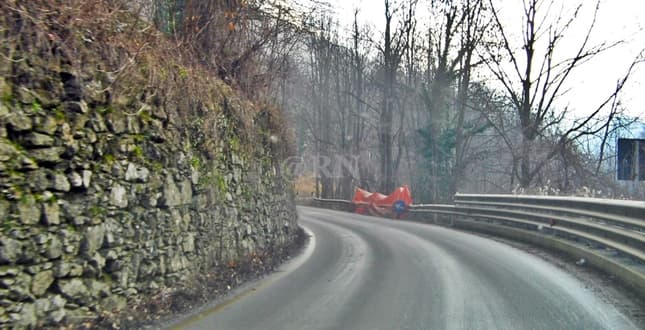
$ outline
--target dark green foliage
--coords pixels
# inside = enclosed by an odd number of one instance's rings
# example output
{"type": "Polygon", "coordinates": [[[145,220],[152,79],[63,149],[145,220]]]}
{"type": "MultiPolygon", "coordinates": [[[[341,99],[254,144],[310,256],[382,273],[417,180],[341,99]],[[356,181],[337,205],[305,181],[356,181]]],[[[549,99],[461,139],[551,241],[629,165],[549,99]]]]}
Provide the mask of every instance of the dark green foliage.
{"type": "Polygon", "coordinates": [[[172,35],[176,34],[179,31],[182,24],[185,5],[185,0],[154,0],[154,18],[155,24],[159,30],[167,34],[172,35]]]}
{"type": "MultiPolygon", "coordinates": [[[[420,150],[426,161],[423,165],[428,175],[426,178],[430,183],[437,184],[438,196],[446,196],[450,194],[450,188],[452,177],[452,171],[455,161],[456,130],[452,128],[445,129],[435,137],[429,128],[425,128],[417,131],[423,140],[420,150]]],[[[432,199],[432,195],[427,191],[422,191],[419,196],[423,199],[432,199]]],[[[427,189],[429,189],[428,185],[421,185],[427,189]]],[[[438,202],[433,200],[432,202],[438,202]]]]}

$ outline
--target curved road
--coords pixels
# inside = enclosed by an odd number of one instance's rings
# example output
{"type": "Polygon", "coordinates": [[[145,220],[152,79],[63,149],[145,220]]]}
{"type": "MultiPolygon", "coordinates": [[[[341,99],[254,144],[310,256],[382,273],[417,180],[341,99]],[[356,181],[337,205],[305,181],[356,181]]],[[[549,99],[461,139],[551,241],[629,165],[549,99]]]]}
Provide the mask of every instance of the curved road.
{"type": "Polygon", "coordinates": [[[442,227],[356,215],[348,213],[301,207],[300,223],[314,235],[306,251],[298,258],[270,277],[257,283],[232,301],[215,307],[175,327],[184,329],[465,329],[632,329],[637,328],[614,307],[603,302],[572,276],[539,258],[496,241],[442,227]]]}

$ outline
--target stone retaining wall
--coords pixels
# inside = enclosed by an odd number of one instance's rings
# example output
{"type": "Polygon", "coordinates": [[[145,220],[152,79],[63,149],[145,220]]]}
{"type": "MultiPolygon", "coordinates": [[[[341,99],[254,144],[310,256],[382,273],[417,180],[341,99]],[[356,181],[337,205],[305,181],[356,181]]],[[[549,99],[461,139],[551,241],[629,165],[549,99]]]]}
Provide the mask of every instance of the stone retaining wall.
{"type": "Polygon", "coordinates": [[[138,301],[167,288],[182,284],[194,274],[254,253],[267,253],[289,244],[298,229],[291,191],[280,178],[275,154],[268,139],[263,138],[265,127],[245,127],[255,135],[254,142],[245,141],[235,114],[244,112],[247,105],[238,99],[219,81],[221,93],[209,107],[206,102],[178,103],[169,98],[146,96],[147,90],[134,91],[127,98],[105,93],[113,80],[93,67],[73,68],[65,58],[56,57],[46,61],[31,56],[27,61],[2,62],[0,69],[0,232],[0,327],[38,327],[66,322],[77,323],[105,312],[124,309],[128,303],[138,301]],[[202,131],[199,127],[212,127],[215,134],[202,131]]]}

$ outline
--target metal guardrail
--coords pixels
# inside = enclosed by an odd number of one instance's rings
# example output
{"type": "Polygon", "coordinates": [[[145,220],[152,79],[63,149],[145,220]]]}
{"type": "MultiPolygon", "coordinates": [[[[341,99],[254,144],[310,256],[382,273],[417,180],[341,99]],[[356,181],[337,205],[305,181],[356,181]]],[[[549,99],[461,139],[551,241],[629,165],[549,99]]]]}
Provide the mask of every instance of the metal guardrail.
{"type": "Polygon", "coordinates": [[[456,194],[455,199],[455,210],[465,214],[471,218],[489,220],[502,225],[516,226],[530,230],[543,231],[563,238],[586,243],[593,246],[609,248],[632,258],[637,262],[645,264],[645,203],[629,201],[624,202],[613,200],[534,196],[484,195],[470,195],[456,194]]]}
{"type": "Polygon", "coordinates": [[[311,206],[331,209],[350,212],[354,211],[355,208],[353,203],[351,201],[336,199],[325,199],[313,198],[311,201],[311,206]]]}
{"type": "MultiPolygon", "coordinates": [[[[495,195],[455,194],[454,205],[411,205],[407,219],[412,221],[452,226],[461,229],[480,232],[533,244],[564,253],[578,260],[583,259],[592,266],[620,279],[623,283],[639,291],[641,297],[645,297],[645,202],[612,200],[591,198],[540,196],[495,195]]],[[[310,205],[345,211],[353,211],[353,205],[350,201],[315,199],[310,205]]]]}

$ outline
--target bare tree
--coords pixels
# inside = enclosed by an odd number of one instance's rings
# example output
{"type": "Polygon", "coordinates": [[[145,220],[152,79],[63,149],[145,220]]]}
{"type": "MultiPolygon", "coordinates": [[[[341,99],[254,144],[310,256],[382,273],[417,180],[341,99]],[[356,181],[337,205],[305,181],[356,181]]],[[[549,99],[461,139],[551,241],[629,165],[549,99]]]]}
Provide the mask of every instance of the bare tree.
{"type": "MultiPolygon", "coordinates": [[[[333,59],[337,41],[331,18],[324,15],[318,19],[317,31],[311,34],[309,39],[310,57],[310,79],[311,85],[309,90],[313,112],[313,117],[310,123],[312,136],[314,140],[316,158],[328,162],[331,158],[332,149],[334,145],[332,139],[332,118],[331,101],[333,77],[333,59]]],[[[316,178],[316,194],[324,198],[332,198],[334,193],[332,176],[325,170],[330,166],[326,164],[316,178]]]]}
{"type": "Polygon", "coordinates": [[[380,112],[378,136],[379,143],[381,184],[381,191],[388,192],[394,188],[394,180],[396,172],[395,163],[393,155],[393,115],[395,111],[395,105],[397,78],[397,73],[402,60],[402,56],[409,45],[409,33],[413,28],[414,21],[413,16],[416,4],[416,0],[410,0],[408,1],[406,10],[401,21],[396,26],[393,20],[397,11],[401,10],[401,7],[394,7],[392,0],[385,0],[385,26],[382,46],[377,47],[382,57],[382,71],[383,76],[381,88],[382,90],[382,99],[380,112]]]}
{"type": "MultiPolygon", "coordinates": [[[[362,43],[364,39],[364,34],[360,29],[357,9],[354,13],[354,19],[352,28],[351,45],[351,64],[352,86],[349,92],[353,98],[353,107],[354,111],[352,115],[352,144],[351,151],[353,155],[361,155],[364,149],[363,144],[366,134],[366,126],[364,118],[366,114],[366,108],[364,99],[365,91],[365,86],[367,58],[365,47],[362,43]]],[[[360,187],[364,188],[368,188],[367,173],[366,167],[363,162],[359,158],[359,178],[356,178],[360,187]]]]}
{"type": "Polygon", "coordinates": [[[236,85],[249,96],[254,99],[264,99],[272,87],[271,84],[280,80],[275,76],[284,76],[288,62],[285,60],[294,49],[302,35],[300,26],[293,23],[304,19],[309,13],[299,12],[279,1],[265,0],[242,1],[236,0],[216,0],[195,1],[185,0],[150,0],[153,4],[153,18],[158,28],[181,42],[181,47],[192,51],[194,60],[216,72],[229,84],[236,85]]]}
{"type": "Polygon", "coordinates": [[[432,11],[435,24],[430,25],[428,32],[427,67],[427,81],[421,93],[429,117],[429,121],[423,132],[429,170],[432,181],[430,195],[430,200],[449,199],[456,191],[459,184],[462,180],[469,149],[467,145],[470,136],[475,130],[470,129],[481,125],[473,122],[474,117],[468,114],[472,108],[470,95],[472,71],[478,64],[474,51],[483,40],[488,23],[485,18],[485,8],[482,0],[448,0],[432,2],[432,11]]]}
{"type": "Polygon", "coordinates": [[[617,83],[617,87],[594,111],[565,128],[565,119],[572,120],[570,110],[557,102],[566,91],[572,76],[584,64],[597,55],[619,44],[621,42],[603,42],[592,46],[591,41],[599,11],[600,0],[596,2],[590,21],[586,27],[584,34],[577,39],[573,37],[574,26],[582,20],[583,5],[581,1],[568,16],[553,0],[523,0],[522,35],[519,43],[511,36],[509,27],[503,24],[493,0],[488,0],[493,12],[494,22],[501,40],[499,47],[489,47],[484,59],[490,71],[501,84],[519,117],[521,133],[521,143],[517,157],[518,161],[515,166],[519,167],[515,172],[521,187],[529,187],[542,168],[573,141],[583,135],[592,134],[606,126],[607,121],[602,120],[605,108],[620,92],[627,81],[634,66],[640,59],[634,62],[628,71],[617,83]],[[559,137],[553,141],[550,151],[544,152],[538,159],[534,149],[537,139],[543,138],[556,131],[559,137]],[[576,44],[574,52],[567,56],[562,56],[563,49],[576,44]]]}

